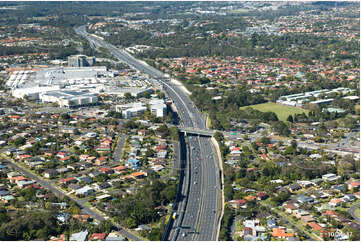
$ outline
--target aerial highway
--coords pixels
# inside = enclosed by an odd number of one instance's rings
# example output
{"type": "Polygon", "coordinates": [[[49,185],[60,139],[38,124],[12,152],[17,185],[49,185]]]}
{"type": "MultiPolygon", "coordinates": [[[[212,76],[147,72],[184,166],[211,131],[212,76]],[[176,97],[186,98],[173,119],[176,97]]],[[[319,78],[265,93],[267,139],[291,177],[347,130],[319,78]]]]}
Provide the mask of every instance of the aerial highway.
{"type": "MultiPolygon", "coordinates": [[[[201,137],[197,135],[189,135],[186,137],[187,143],[187,161],[185,166],[181,192],[182,198],[177,207],[176,214],[169,234],[163,239],[170,240],[217,240],[217,232],[222,206],[220,202],[221,188],[218,163],[209,137],[201,137]]],[[[205,129],[205,122],[196,107],[187,95],[163,73],[150,66],[143,62],[136,59],[126,52],[106,42],[100,38],[86,32],[86,26],[81,26],[75,29],[76,33],[84,37],[90,42],[93,47],[102,47],[108,49],[111,54],[138,71],[143,72],[156,79],[162,83],[164,89],[172,99],[178,111],[183,126],[196,128],[205,129]]]]}

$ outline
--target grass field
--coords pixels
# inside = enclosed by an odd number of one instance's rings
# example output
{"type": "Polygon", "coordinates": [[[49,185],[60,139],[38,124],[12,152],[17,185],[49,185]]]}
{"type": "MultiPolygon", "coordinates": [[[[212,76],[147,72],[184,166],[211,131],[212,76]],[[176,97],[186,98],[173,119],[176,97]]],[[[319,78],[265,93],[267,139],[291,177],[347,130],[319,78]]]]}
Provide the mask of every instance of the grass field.
{"type": "Polygon", "coordinates": [[[242,107],[239,109],[245,109],[248,107],[258,110],[262,112],[269,112],[269,111],[273,112],[277,115],[278,119],[285,122],[289,115],[299,114],[304,113],[308,114],[309,111],[301,108],[293,107],[279,104],[268,102],[270,103],[265,103],[261,104],[253,105],[242,107]]]}

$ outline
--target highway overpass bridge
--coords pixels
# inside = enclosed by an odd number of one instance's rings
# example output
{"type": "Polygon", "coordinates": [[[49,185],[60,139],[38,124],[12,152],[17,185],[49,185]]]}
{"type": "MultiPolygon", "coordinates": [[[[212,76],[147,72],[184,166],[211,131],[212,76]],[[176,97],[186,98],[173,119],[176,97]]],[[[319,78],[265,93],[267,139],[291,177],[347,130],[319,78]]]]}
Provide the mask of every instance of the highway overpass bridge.
{"type": "Polygon", "coordinates": [[[198,128],[188,127],[177,126],[179,131],[184,133],[187,134],[194,134],[202,136],[207,136],[212,137],[216,131],[215,130],[203,129],[198,128]]]}
{"type": "MultiPolygon", "coordinates": [[[[180,126],[174,126],[177,127],[180,132],[187,134],[192,134],[209,137],[215,136],[213,135],[217,132],[218,132],[222,133],[225,137],[236,138],[240,138],[244,135],[243,134],[239,132],[229,131],[224,131],[216,130],[201,128],[190,127],[180,126]]],[[[169,126],[171,126],[170,124],[169,126]]]]}

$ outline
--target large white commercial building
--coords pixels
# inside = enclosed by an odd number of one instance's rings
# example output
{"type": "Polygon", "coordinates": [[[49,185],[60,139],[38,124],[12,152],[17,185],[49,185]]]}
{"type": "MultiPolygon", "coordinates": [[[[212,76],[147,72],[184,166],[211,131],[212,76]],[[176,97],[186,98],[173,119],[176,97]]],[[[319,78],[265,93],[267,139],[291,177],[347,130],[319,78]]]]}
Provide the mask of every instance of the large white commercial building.
{"type": "MultiPolygon", "coordinates": [[[[138,103],[133,103],[122,105],[118,105],[116,106],[116,110],[117,112],[121,112],[124,118],[129,118],[141,115],[142,114],[147,110],[146,104],[145,103],[137,102],[138,103]]],[[[165,100],[157,99],[154,99],[150,100],[148,104],[149,104],[151,113],[157,117],[164,117],[167,113],[167,106],[164,101],[165,100]]]]}
{"type": "MultiPolygon", "coordinates": [[[[25,96],[31,100],[35,100],[39,99],[43,102],[50,102],[57,103],[62,107],[74,107],[98,103],[98,94],[101,93],[105,95],[115,95],[123,97],[128,93],[132,96],[137,98],[141,97],[145,93],[153,94],[153,87],[154,81],[150,80],[146,77],[136,74],[132,76],[122,77],[114,77],[112,71],[108,71],[105,66],[93,66],[89,67],[59,67],[45,68],[38,70],[17,71],[13,72],[5,84],[11,89],[13,97],[20,98],[24,98],[25,96]]],[[[141,114],[148,108],[142,104],[140,105],[130,106],[121,110],[125,117],[129,117],[141,114]]],[[[163,117],[166,113],[166,106],[163,101],[154,101],[150,104],[152,113],[158,117],[163,117]]],[[[83,56],[71,56],[69,60],[78,59],[84,59],[83,56]]]]}
{"type": "Polygon", "coordinates": [[[34,100],[39,99],[39,95],[42,93],[43,93],[56,90],[60,90],[60,87],[56,85],[52,86],[41,86],[43,87],[37,86],[25,88],[21,88],[15,89],[12,91],[12,95],[17,98],[23,98],[26,96],[27,96],[29,100],[34,100]]]}
{"type": "Polygon", "coordinates": [[[34,72],[34,71],[29,70],[26,70],[22,71],[14,71],[10,76],[6,83],[6,87],[7,86],[13,90],[22,86],[30,79],[34,72]]]}
{"type": "Polygon", "coordinates": [[[90,57],[83,55],[73,55],[68,57],[68,66],[73,67],[81,67],[90,66],[94,65],[95,61],[95,57],[94,56],[90,57]]]}
{"type": "Polygon", "coordinates": [[[153,114],[157,117],[164,117],[167,113],[167,106],[164,102],[164,100],[158,99],[153,99],[149,102],[150,106],[150,109],[152,114],[153,114]]]}
{"type": "Polygon", "coordinates": [[[42,102],[49,102],[51,103],[56,102],[61,107],[73,107],[84,106],[88,105],[95,104],[98,102],[98,94],[92,93],[85,91],[78,91],[66,90],[62,89],[64,90],[51,91],[44,93],[40,94],[40,98],[42,102]]]}
{"type": "Polygon", "coordinates": [[[144,113],[147,109],[147,107],[142,104],[144,103],[136,102],[138,103],[134,103],[123,105],[117,105],[116,107],[116,111],[122,113],[123,117],[127,119],[133,117],[138,116],[144,113]]]}

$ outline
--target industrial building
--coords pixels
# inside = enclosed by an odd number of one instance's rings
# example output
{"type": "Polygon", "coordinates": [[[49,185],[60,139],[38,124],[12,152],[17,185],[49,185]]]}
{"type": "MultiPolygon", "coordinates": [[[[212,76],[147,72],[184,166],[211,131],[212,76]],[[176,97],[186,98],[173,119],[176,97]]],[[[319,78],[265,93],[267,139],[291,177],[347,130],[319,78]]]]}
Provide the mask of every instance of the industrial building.
{"type": "Polygon", "coordinates": [[[91,66],[95,64],[96,60],[94,56],[93,57],[89,57],[84,55],[73,55],[68,57],[68,66],[71,67],[82,67],[91,66]]]}
{"type": "MultiPolygon", "coordinates": [[[[317,98],[321,96],[322,95],[326,96],[329,94],[334,93],[338,93],[342,95],[348,94],[349,93],[353,91],[353,90],[349,88],[339,87],[341,88],[336,88],[331,90],[327,89],[313,91],[309,92],[294,94],[289,95],[285,96],[281,96],[277,102],[285,105],[294,106],[301,106],[305,103],[306,103],[310,102],[310,98],[313,97],[317,98]]],[[[314,101],[310,103],[319,104],[328,103],[333,100],[328,99],[325,102],[326,98],[325,100],[315,101],[314,101]]]]}
{"type": "Polygon", "coordinates": [[[66,90],[62,89],[62,90],[53,91],[49,91],[45,93],[40,94],[40,98],[42,102],[47,103],[52,103],[56,102],[61,107],[67,107],[69,108],[89,105],[98,103],[98,94],[87,92],[89,91],[80,91],[66,90]]]}
{"type": "Polygon", "coordinates": [[[315,101],[310,102],[310,104],[314,104],[318,105],[327,104],[325,105],[331,104],[331,102],[335,99],[330,98],[332,99],[323,99],[315,101]]]}

